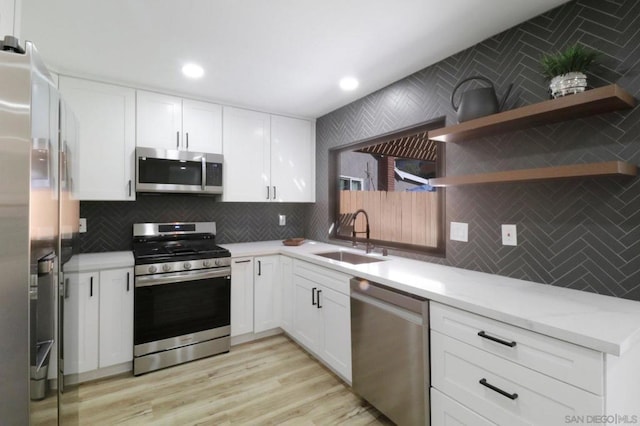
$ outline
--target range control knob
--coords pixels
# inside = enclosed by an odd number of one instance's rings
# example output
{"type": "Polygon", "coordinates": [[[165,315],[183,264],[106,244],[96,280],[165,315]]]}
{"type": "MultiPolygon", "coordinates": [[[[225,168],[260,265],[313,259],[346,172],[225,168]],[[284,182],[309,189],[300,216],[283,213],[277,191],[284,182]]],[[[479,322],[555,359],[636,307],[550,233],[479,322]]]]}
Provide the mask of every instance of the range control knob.
{"type": "Polygon", "coordinates": [[[203,265],[204,267],[208,267],[211,266],[211,260],[209,259],[205,259],[207,260],[203,260],[203,265]]]}
{"type": "Polygon", "coordinates": [[[157,271],[157,267],[152,265],[151,267],[150,265],[148,269],[149,273],[153,274],[157,271]]]}
{"type": "Polygon", "coordinates": [[[172,268],[171,265],[167,264],[164,264],[162,267],[163,271],[167,272],[171,271],[172,268]]]}
{"type": "Polygon", "coordinates": [[[183,266],[185,270],[187,270],[191,269],[192,266],[190,262],[185,262],[183,266]]]}
{"type": "Polygon", "coordinates": [[[215,261],[215,265],[218,266],[222,265],[221,264],[221,260],[220,259],[216,259],[215,261]]]}

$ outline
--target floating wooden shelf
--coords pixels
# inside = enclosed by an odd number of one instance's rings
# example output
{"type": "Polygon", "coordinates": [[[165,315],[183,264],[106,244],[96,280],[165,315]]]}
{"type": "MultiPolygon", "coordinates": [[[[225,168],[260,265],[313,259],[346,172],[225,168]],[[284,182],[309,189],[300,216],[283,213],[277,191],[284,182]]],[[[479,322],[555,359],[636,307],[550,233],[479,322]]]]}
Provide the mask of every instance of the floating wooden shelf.
{"type": "Polygon", "coordinates": [[[430,185],[436,187],[445,187],[478,184],[494,183],[539,181],[581,177],[618,176],[623,176],[632,177],[637,175],[637,168],[635,165],[620,161],[612,161],[610,162],[592,163],[540,168],[505,171],[470,175],[452,176],[430,179],[430,185]]]}
{"type": "Polygon", "coordinates": [[[510,110],[468,121],[455,125],[429,131],[428,135],[429,139],[444,142],[456,142],[498,134],[586,116],[634,107],[636,102],[633,97],[618,86],[614,84],[607,86],[593,89],[580,93],[546,101],[510,110]]]}

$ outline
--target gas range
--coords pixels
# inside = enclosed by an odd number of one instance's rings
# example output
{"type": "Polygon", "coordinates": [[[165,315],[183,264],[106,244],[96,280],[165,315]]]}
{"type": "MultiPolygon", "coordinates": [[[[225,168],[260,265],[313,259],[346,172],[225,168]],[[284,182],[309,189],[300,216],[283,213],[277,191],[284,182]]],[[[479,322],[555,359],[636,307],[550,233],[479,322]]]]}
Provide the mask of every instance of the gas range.
{"type": "Polygon", "coordinates": [[[201,222],[189,223],[176,222],[172,223],[149,223],[133,224],[133,244],[135,263],[134,324],[134,376],[189,361],[230,351],[230,323],[231,253],[215,244],[216,227],[214,222],[201,222]]]}
{"type": "Polygon", "coordinates": [[[133,247],[135,262],[135,275],[141,275],[217,268],[230,266],[230,251],[215,245],[216,222],[199,222],[189,223],[175,222],[173,223],[150,223],[134,224],[133,231],[134,236],[133,247]]]}

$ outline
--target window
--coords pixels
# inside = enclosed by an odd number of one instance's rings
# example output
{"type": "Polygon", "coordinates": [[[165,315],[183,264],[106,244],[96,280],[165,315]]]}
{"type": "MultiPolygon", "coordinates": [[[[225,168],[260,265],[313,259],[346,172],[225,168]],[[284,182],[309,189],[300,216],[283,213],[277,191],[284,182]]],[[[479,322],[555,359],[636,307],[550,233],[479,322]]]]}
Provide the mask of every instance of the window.
{"type": "Polygon", "coordinates": [[[341,190],[359,191],[363,190],[363,178],[358,178],[347,176],[340,176],[340,186],[341,190]]]}
{"type": "Polygon", "coordinates": [[[365,210],[369,219],[370,235],[369,241],[375,245],[439,255],[444,255],[444,189],[431,187],[428,182],[430,178],[444,175],[444,144],[428,140],[427,130],[444,126],[444,119],[438,119],[395,132],[330,150],[330,207],[332,214],[331,238],[352,240],[354,230],[358,241],[364,241],[366,225],[364,215],[358,215],[354,222],[354,213],[360,209],[365,210]]]}

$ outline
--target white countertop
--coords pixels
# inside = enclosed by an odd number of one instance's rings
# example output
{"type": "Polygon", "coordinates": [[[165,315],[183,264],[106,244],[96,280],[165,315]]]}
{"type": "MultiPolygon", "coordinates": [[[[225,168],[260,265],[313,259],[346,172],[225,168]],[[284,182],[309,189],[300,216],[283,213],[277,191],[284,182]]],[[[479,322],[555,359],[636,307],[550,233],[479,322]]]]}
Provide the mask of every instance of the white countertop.
{"type": "Polygon", "coordinates": [[[341,246],[309,241],[300,246],[290,247],[284,246],[280,240],[248,243],[222,244],[235,257],[283,254],[373,281],[432,300],[609,354],[621,355],[633,346],[640,343],[640,302],[484,273],[392,256],[386,257],[387,261],[366,264],[354,265],[317,256],[313,253],[341,250],[364,254],[363,250],[353,250],[341,246]]]}
{"type": "Polygon", "coordinates": [[[132,251],[121,251],[119,252],[82,253],[74,255],[63,267],[63,272],[81,272],[101,270],[106,269],[125,268],[134,266],[134,259],[132,251]]]}

